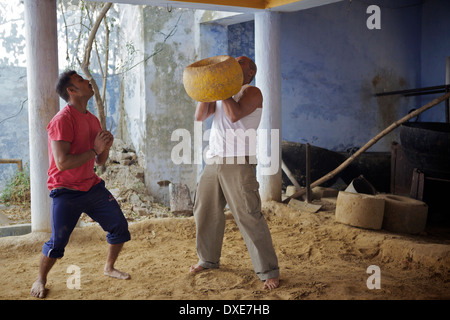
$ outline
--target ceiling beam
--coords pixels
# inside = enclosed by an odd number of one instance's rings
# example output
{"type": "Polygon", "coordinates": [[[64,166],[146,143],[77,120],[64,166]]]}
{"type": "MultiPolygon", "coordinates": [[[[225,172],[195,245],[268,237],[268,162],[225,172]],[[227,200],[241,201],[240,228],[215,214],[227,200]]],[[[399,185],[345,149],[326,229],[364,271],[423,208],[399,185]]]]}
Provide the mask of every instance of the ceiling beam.
{"type": "MultiPolygon", "coordinates": [[[[223,11],[246,13],[253,13],[266,10],[282,12],[289,12],[302,10],[335,2],[343,1],[341,0],[108,0],[115,3],[156,6],[176,8],[186,8],[200,10],[223,11]]],[[[100,2],[105,2],[105,0],[89,0],[87,1],[100,2]]]]}

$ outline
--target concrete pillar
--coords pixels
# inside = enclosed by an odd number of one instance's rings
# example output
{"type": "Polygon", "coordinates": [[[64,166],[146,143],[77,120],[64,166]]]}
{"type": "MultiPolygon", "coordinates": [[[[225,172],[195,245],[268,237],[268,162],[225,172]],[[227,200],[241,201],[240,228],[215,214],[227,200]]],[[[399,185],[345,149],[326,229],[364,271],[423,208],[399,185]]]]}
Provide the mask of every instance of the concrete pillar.
{"type": "Polygon", "coordinates": [[[257,178],[260,184],[260,193],[262,201],[268,201],[270,200],[281,201],[281,189],[282,185],[281,166],[281,79],[280,52],[280,34],[281,24],[280,13],[266,11],[255,14],[255,62],[258,68],[256,79],[256,86],[259,87],[263,95],[263,110],[261,122],[259,127],[258,146],[258,155],[257,178]],[[268,156],[267,151],[270,155],[270,163],[266,161],[268,156]]]}
{"type": "Polygon", "coordinates": [[[28,99],[29,125],[30,165],[31,195],[31,219],[33,232],[51,232],[50,221],[51,214],[49,192],[47,188],[47,173],[49,165],[48,156],[48,148],[46,126],[59,109],[59,98],[55,91],[55,84],[58,74],[57,29],[57,13],[56,0],[25,0],[25,18],[27,69],[28,99]]]}

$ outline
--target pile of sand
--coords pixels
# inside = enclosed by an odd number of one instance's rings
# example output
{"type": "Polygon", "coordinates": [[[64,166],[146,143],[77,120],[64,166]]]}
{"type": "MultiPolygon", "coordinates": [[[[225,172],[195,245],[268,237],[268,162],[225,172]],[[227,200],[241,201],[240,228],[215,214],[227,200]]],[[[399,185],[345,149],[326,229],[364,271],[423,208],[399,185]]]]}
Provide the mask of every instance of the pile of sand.
{"type": "MultiPolygon", "coordinates": [[[[450,299],[450,241],[437,237],[430,233],[417,236],[398,235],[384,231],[365,230],[337,223],[334,217],[335,204],[321,200],[322,210],[313,214],[296,210],[280,203],[270,202],[264,204],[263,211],[270,227],[281,273],[280,287],[272,291],[262,291],[262,283],[254,273],[249,256],[241,235],[231,215],[227,213],[227,221],[220,269],[210,270],[195,274],[189,274],[189,266],[197,261],[195,246],[195,223],[193,218],[151,218],[130,224],[132,240],[126,243],[115,267],[131,274],[132,279],[127,281],[116,280],[102,275],[107,246],[104,232],[98,225],[76,228],[66,249],[65,257],[56,264],[49,275],[47,299],[176,299],[180,300],[225,299],[263,299],[284,300],[313,299],[450,299]],[[72,275],[66,272],[70,264],[80,267],[81,289],[68,289],[66,280],[72,275]],[[368,289],[367,282],[369,276],[367,270],[373,264],[380,268],[380,289],[368,289]]],[[[24,236],[0,238],[0,299],[33,299],[29,294],[30,288],[37,275],[41,246],[48,238],[48,234],[32,234],[24,236]]]]}

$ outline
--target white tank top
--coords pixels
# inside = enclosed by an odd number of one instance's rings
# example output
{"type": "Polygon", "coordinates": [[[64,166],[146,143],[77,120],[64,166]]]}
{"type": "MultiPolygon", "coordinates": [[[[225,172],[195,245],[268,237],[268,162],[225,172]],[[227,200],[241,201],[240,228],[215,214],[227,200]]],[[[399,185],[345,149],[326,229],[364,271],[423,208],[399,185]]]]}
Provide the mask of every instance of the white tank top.
{"type": "MultiPolygon", "coordinates": [[[[209,141],[209,149],[206,154],[207,159],[215,156],[226,157],[256,156],[256,136],[262,113],[262,108],[256,108],[252,113],[233,123],[230,120],[223,109],[222,101],[216,101],[216,108],[211,129],[209,141]]],[[[237,95],[232,97],[235,99],[237,95]]]]}

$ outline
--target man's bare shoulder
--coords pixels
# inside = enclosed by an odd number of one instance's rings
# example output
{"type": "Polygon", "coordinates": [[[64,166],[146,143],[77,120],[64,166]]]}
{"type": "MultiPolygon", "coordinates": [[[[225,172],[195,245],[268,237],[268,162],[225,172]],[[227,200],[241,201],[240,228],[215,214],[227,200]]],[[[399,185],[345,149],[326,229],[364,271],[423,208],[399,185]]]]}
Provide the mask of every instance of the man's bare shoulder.
{"type": "Polygon", "coordinates": [[[242,90],[241,95],[242,93],[241,98],[251,99],[252,102],[253,100],[253,104],[255,103],[261,107],[262,107],[263,96],[261,91],[258,87],[249,85],[248,85],[242,90]]]}

